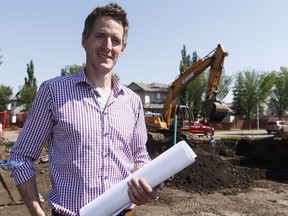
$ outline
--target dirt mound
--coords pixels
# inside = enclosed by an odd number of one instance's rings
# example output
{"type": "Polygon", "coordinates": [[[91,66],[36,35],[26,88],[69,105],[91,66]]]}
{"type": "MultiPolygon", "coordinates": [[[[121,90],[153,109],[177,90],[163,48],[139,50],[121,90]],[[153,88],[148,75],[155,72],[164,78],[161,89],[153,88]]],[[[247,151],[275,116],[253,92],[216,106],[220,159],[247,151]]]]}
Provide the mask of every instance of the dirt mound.
{"type": "MultiPolygon", "coordinates": [[[[270,138],[269,139],[253,140],[248,139],[239,141],[231,140],[231,142],[218,140],[218,154],[227,150],[227,148],[234,152],[234,157],[226,157],[218,155],[211,155],[209,152],[209,147],[204,143],[196,145],[195,142],[187,142],[197,155],[196,161],[191,165],[177,174],[166,182],[169,185],[175,186],[189,192],[210,193],[227,189],[233,192],[249,188],[251,183],[255,180],[269,178],[273,178],[280,181],[287,180],[288,176],[287,174],[283,175],[283,168],[288,167],[288,144],[287,140],[278,141],[270,138]]],[[[168,142],[148,142],[147,148],[152,158],[157,156],[172,146],[171,142],[167,141],[168,142]]]]}
{"type": "Polygon", "coordinates": [[[244,189],[248,188],[250,183],[254,180],[259,179],[265,177],[265,172],[261,170],[253,171],[249,168],[236,167],[231,163],[227,160],[224,160],[218,156],[213,156],[206,153],[196,148],[195,152],[197,156],[195,163],[180,172],[171,180],[171,184],[187,191],[192,192],[206,193],[210,193],[224,189],[229,189],[233,190],[244,189]]]}

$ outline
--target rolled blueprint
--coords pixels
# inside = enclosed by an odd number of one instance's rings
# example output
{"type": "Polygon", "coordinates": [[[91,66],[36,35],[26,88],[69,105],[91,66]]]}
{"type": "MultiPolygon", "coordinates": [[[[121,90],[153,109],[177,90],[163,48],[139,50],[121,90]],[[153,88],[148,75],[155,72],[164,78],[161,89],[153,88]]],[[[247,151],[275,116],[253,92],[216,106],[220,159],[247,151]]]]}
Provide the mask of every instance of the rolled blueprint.
{"type": "Polygon", "coordinates": [[[97,216],[108,216],[113,215],[117,213],[129,205],[130,201],[128,194],[128,182],[133,177],[137,179],[141,178],[146,180],[151,187],[155,187],[180,171],[190,165],[195,161],[196,155],[193,151],[185,141],[181,141],[176,144],[157,157],[137,171],[129,176],[101,195],[80,209],[80,216],[94,216],[97,211],[97,216]]]}

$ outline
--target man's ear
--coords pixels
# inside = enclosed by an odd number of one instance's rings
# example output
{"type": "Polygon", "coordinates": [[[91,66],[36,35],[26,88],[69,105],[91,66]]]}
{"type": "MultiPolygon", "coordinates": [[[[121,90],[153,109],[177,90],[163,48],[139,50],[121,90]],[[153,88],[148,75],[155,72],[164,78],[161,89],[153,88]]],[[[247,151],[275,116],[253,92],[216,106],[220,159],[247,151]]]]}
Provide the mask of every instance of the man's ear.
{"type": "Polygon", "coordinates": [[[123,55],[124,52],[126,48],[126,44],[128,44],[127,43],[123,44],[121,52],[121,55],[119,56],[123,55]]]}
{"type": "Polygon", "coordinates": [[[124,43],[122,50],[123,53],[126,48],[127,43],[124,43]]]}
{"type": "Polygon", "coordinates": [[[82,36],[82,41],[81,42],[82,46],[86,51],[86,40],[84,36],[82,36]]]}

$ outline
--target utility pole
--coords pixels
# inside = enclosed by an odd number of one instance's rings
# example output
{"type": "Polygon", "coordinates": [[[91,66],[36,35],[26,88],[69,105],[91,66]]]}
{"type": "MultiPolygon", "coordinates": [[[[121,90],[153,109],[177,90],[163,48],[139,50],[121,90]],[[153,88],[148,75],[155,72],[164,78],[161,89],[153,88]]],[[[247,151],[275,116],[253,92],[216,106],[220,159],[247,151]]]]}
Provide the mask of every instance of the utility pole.
{"type": "Polygon", "coordinates": [[[257,115],[256,113],[257,117],[257,130],[259,130],[259,105],[257,100],[257,115]]]}

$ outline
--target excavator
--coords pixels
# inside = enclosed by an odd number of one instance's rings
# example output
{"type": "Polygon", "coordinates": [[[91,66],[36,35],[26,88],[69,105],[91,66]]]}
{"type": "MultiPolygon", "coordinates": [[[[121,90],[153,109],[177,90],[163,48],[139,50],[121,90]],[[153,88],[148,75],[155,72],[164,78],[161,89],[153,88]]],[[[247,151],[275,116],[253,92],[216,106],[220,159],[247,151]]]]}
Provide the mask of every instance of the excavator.
{"type": "Polygon", "coordinates": [[[216,98],[219,86],[221,79],[224,61],[225,57],[228,55],[223,46],[224,45],[218,44],[218,46],[208,54],[193,64],[185,71],[170,85],[167,90],[163,113],[161,114],[152,113],[152,114],[145,115],[145,119],[146,125],[148,132],[165,132],[171,131],[174,127],[175,116],[180,117],[180,121],[177,121],[177,127],[179,132],[183,126],[183,120],[184,112],[191,113],[188,107],[183,105],[177,105],[177,99],[180,94],[186,86],[194,80],[209,67],[210,67],[208,82],[206,93],[206,98],[203,104],[203,108],[207,117],[207,121],[213,123],[218,123],[222,121],[227,114],[229,109],[228,106],[216,98]]]}

